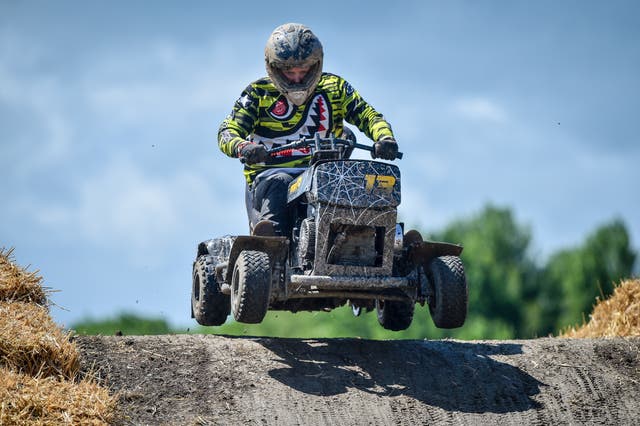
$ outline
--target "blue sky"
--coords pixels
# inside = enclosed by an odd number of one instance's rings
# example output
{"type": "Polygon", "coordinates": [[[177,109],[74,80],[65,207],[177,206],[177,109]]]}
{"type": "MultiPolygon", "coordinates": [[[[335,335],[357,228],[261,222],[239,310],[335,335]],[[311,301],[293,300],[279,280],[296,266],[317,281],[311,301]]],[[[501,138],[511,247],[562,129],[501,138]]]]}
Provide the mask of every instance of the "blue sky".
{"type": "Polygon", "coordinates": [[[191,263],[198,242],[217,235],[246,233],[241,165],[218,151],[216,129],[246,84],[264,75],[263,46],[273,28],[288,21],[310,25],[325,47],[325,70],[342,75],[391,122],[402,150],[403,200],[399,213],[407,224],[435,231],[455,219],[475,214],[488,202],[512,208],[518,221],[532,228],[534,250],[542,259],[553,251],[580,244],[589,231],[617,217],[625,221],[636,249],[640,246],[640,123],[640,4],[634,1],[429,1],[367,2],[304,2],[291,9],[263,2],[49,2],[0,0],[0,218],[0,247],[14,247],[17,262],[39,270],[54,292],[53,318],[65,326],[81,318],[114,315],[123,310],[164,317],[174,325],[193,326],[189,313],[191,263]]]}

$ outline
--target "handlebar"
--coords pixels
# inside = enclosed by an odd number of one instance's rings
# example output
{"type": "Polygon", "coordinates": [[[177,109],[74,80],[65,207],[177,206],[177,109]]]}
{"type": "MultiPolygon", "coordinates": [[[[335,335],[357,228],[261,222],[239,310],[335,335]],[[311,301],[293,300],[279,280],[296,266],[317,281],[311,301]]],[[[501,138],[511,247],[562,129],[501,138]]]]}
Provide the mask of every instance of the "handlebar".
{"type": "MultiPolygon", "coordinates": [[[[354,141],[350,140],[332,137],[326,138],[322,138],[316,133],[314,138],[305,138],[267,150],[268,154],[275,154],[287,150],[305,148],[313,148],[317,151],[325,148],[326,150],[328,145],[330,149],[335,149],[340,146],[360,149],[371,152],[374,152],[374,147],[369,145],[360,144],[354,141]]],[[[395,158],[402,159],[403,153],[398,151],[395,158]]]]}

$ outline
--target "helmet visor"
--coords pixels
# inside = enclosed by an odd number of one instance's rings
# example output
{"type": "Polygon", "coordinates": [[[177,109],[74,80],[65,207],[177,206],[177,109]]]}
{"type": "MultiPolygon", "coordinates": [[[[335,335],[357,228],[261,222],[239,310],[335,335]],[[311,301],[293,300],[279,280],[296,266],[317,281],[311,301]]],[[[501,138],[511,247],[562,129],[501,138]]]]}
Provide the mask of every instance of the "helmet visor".
{"type": "Polygon", "coordinates": [[[306,91],[316,84],[317,84],[317,79],[320,72],[320,62],[316,61],[311,64],[306,63],[300,64],[295,64],[291,66],[279,66],[275,64],[271,65],[272,75],[276,80],[281,89],[288,92],[297,91],[306,91]]]}

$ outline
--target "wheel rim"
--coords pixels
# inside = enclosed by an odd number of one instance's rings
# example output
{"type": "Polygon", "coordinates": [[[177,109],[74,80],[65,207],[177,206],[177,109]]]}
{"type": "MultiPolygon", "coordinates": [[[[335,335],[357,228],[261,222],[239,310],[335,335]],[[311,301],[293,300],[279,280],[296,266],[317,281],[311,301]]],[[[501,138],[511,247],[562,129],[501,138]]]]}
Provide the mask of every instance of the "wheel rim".
{"type": "Polygon", "coordinates": [[[376,309],[377,319],[378,317],[378,322],[382,324],[383,318],[385,313],[384,312],[384,308],[385,304],[384,300],[380,299],[376,299],[375,305],[376,309]]]}
{"type": "Polygon", "coordinates": [[[238,265],[236,264],[234,268],[234,271],[232,279],[231,294],[231,301],[232,309],[234,316],[238,309],[237,305],[238,303],[239,285],[239,281],[238,265]]]}
{"type": "Polygon", "coordinates": [[[194,285],[193,292],[194,298],[196,302],[200,300],[200,279],[198,274],[196,273],[194,280],[194,285]]]}

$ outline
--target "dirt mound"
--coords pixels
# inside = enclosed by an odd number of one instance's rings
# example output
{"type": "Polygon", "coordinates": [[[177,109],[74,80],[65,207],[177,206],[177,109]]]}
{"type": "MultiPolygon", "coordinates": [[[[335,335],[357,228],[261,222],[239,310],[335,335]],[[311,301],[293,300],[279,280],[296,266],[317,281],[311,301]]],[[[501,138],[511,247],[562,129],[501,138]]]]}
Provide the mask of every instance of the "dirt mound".
{"type": "MultiPolygon", "coordinates": [[[[10,253],[0,249],[0,424],[101,424],[115,421],[124,424],[369,424],[392,425],[405,424],[637,424],[640,408],[640,337],[601,339],[567,339],[553,338],[513,341],[380,341],[356,339],[305,339],[239,338],[209,335],[180,335],[121,337],[82,336],[70,339],[48,316],[46,292],[42,289],[40,277],[13,264],[10,253]],[[92,379],[97,376],[99,383],[110,388],[112,395],[92,379]],[[119,401],[114,417],[115,393],[119,401]]],[[[607,308],[595,309],[591,323],[612,327],[614,317],[627,326],[637,324],[637,290],[619,287],[607,308]]]]}
{"type": "Polygon", "coordinates": [[[566,339],[550,338],[514,341],[378,341],[354,339],[313,339],[236,338],[208,335],[168,335],[128,337],[77,337],[85,368],[97,367],[102,380],[121,395],[120,412],[125,423],[144,424],[414,424],[635,424],[640,416],[640,338],[590,339],[566,339]]]}

